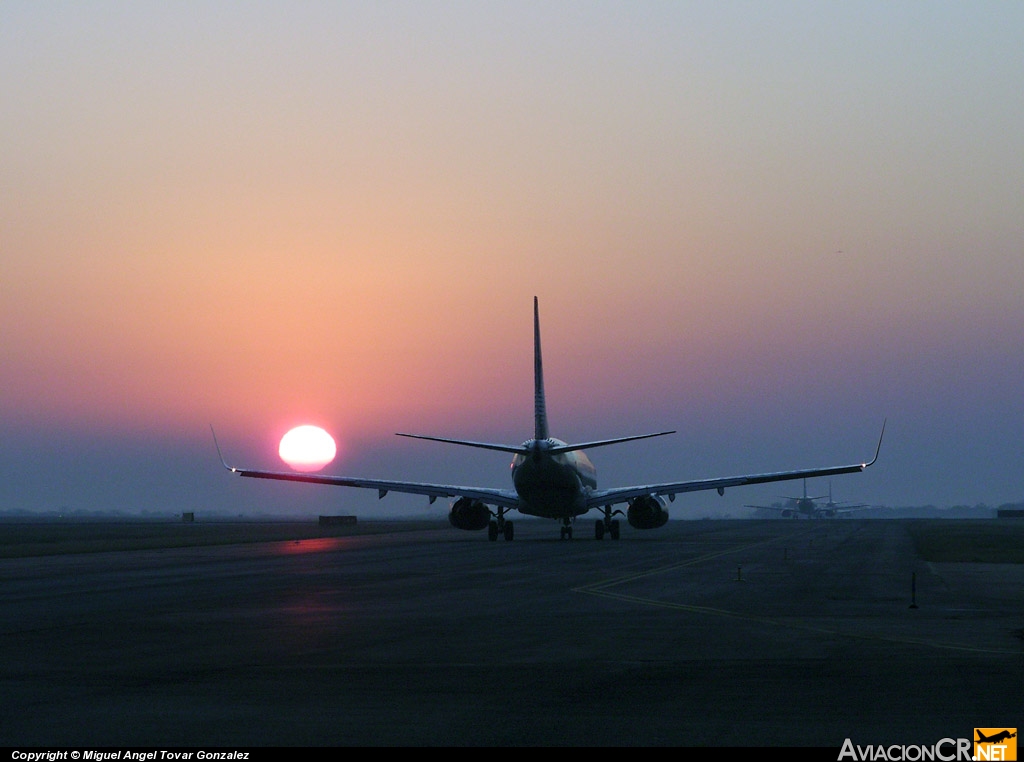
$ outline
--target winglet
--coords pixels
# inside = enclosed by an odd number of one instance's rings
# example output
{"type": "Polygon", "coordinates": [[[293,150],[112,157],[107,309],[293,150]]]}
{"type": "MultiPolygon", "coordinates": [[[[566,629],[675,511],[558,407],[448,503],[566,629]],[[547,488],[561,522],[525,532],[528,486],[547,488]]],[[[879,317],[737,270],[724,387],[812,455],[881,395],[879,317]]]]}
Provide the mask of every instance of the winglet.
{"type": "Polygon", "coordinates": [[[871,461],[864,464],[862,468],[867,468],[874,464],[877,460],[879,456],[881,446],[887,420],[887,418],[883,420],[883,424],[878,442],[876,449],[876,453],[871,461]]]}
{"type": "Polygon", "coordinates": [[[228,465],[224,459],[219,446],[212,424],[210,424],[211,431],[217,452],[222,464],[225,468],[233,473],[237,473],[237,469],[228,465]]]}

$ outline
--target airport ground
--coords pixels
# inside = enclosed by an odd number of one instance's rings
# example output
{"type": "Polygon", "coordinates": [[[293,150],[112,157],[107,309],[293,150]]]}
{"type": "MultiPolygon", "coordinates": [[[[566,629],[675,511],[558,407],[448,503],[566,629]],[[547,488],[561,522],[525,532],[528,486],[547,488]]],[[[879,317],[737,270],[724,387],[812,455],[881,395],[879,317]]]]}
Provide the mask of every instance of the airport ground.
{"type": "Polygon", "coordinates": [[[1002,563],[1024,544],[1024,521],[764,521],[676,521],[649,533],[623,529],[621,541],[596,541],[581,521],[574,541],[561,542],[555,522],[517,521],[515,541],[490,543],[484,534],[424,525],[319,529],[222,529],[229,544],[212,544],[216,529],[171,525],[50,532],[0,526],[0,649],[2,660],[0,744],[9,746],[514,745],[840,746],[847,737],[857,744],[924,744],[971,735],[974,727],[1019,727],[1024,719],[1024,563],[1002,563]],[[914,577],[918,608],[911,608],[914,577]]]}

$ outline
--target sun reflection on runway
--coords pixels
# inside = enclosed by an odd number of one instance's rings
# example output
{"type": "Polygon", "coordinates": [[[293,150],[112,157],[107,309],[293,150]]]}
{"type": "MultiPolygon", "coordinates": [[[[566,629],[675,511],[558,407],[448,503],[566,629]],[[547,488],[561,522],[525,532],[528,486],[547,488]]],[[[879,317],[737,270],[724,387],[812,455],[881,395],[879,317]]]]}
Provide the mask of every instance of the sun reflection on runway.
{"type": "Polygon", "coordinates": [[[291,541],[277,544],[277,548],[281,554],[288,555],[295,555],[311,553],[324,552],[340,549],[343,545],[346,538],[332,537],[325,537],[291,541]]]}

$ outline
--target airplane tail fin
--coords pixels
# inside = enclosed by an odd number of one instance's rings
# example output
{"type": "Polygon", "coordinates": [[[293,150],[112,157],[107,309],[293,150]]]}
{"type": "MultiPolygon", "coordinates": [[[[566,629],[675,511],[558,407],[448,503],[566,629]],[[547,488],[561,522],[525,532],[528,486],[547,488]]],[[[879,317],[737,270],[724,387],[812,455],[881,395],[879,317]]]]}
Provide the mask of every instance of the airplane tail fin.
{"type": "Polygon", "coordinates": [[[549,435],[543,378],[538,299],[535,295],[534,302],[534,343],[535,387],[535,426],[534,439],[539,441],[548,439],[549,435]]]}
{"type": "MultiPolygon", "coordinates": [[[[544,390],[538,300],[535,295],[534,302],[534,342],[535,376],[535,420],[534,443],[545,443],[543,450],[550,455],[593,448],[613,444],[638,440],[675,433],[671,431],[570,444],[554,444],[546,441],[550,439],[546,409],[546,402],[544,390]]],[[[531,452],[529,448],[522,445],[510,445],[404,433],[397,433],[398,436],[413,438],[519,454],[531,452]]]]}

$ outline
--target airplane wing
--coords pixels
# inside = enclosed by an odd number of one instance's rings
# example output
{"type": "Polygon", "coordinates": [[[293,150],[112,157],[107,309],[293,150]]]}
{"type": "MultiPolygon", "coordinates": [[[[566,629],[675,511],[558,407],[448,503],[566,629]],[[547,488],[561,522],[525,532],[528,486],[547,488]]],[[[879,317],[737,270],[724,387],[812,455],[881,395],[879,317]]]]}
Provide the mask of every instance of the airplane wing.
{"type": "Polygon", "coordinates": [[[378,490],[378,498],[382,498],[389,492],[396,492],[428,496],[431,504],[438,498],[468,497],[490,505],[500,506],[509,509],[518,508],[519,499],[514,491],[475,487],[389,480],[367,479],[340,476],[292,472],[280,472],[238,468],[227,464],[221,453],[214,433],[214,439],[221,462],[227,470],[240,476],[255,478],[361,488],[378,490]]]}
{"type": "Polygon", "coordinates": [[[872,507],[870,504],[862,503],[861,504],[845,505],[837,506],[831,509],[838,513],[854,512],[872,507]]]}
{"type": "Polygon", "coordinates": [[[389,492],[396,492],[429,496],[431,504],[439,497],[451,498],[460,497],[467,497],[478,500],[486,504],[496,505],[511,509],[518,508],[518,497],[513,491],[453,485],[444,485],[427,483],[366,479],[327,475],[308,474],[295,472],[277,472],[243,469],[227,466],[231,472],[246,477],[372,489],[377,490],[381,499],[389,492]]]}
{"type": "Polygon", "coordinates": [[[667,496],[672,500],[676,494],[714,489],[723,495],[725,488],[806,478],[829,476],[861,472],[875,463],[878,458],[885,427],[884,422],[874,457],[868,462],[843,466],[787,471],[730,477],[674,482],[592,491],[587,498],[587,508],[607,506],[628,501],[640,497],[650,495],[667,496]]]}

